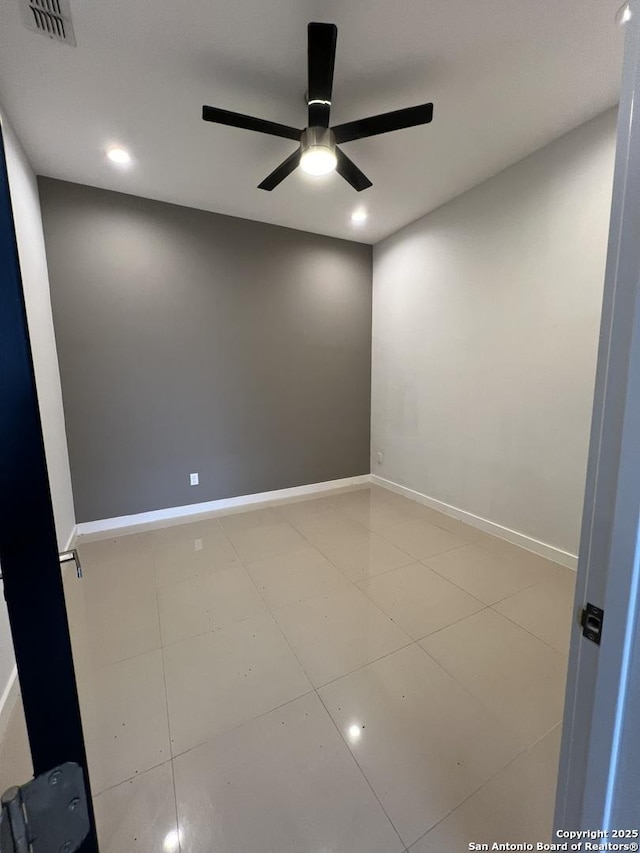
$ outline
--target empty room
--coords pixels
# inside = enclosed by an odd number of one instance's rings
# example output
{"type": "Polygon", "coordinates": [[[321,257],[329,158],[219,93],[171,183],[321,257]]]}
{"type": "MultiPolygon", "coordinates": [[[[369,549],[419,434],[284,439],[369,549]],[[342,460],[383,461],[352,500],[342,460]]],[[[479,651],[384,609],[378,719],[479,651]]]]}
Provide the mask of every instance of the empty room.
{"type": "Polygon", "coordinates": [[[624,830],[623,786],[630,648],[635,531],[631,473],[635,363],[635,242],[640,213],[640,122],[633,109],[640,66],[640,0],[541,2],[292,2],[9,0],[0,8],[0,250],[3,268],[0,304],[0,551],[5,599],[0,615],[0,783],[4,825],[19,850],[118,853],[446,853],[479,849],[571,849],[569,831],[624,830]]]}

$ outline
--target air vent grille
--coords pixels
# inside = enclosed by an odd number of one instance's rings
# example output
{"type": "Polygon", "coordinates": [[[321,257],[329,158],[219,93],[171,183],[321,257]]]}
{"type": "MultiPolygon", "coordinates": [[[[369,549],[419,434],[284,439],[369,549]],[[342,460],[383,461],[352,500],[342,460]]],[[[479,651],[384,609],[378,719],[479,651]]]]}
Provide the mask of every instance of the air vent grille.
{"type": "Polygon", "coordinates": [[[68,0],[21,0],[23,19],[25,25],[29,30],[43,34],[49,38],[72,46],[76,45],[68,0]]]}

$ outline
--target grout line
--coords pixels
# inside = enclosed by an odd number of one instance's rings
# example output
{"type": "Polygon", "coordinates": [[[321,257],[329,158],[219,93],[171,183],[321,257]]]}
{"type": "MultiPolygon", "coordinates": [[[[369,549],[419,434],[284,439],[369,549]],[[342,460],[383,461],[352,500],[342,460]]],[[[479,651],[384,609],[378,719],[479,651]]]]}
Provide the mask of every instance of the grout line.
{"type": "Polygon", "coordinates": [[[349,677],[374,664],[379,662],[395,654],[408,648],[417,642],[409,637],[409,642],[390,651],[347,672],[333,678],[313,689],[320,691],[334,684],[342,679],[349,677]]]}
{"type": "Polygon", "coordinates": [[[375,798],[401,843],[405,848],[405,853],[407,849],[404,841],[395,825],[391,819],[388,813],[374,788],[350,747],[346,742],[343,735],[334,719],[323,700],[318,691],[316,690],[317,697],[329,719],[334,726],[342,743],[356,766],[360,772],[367,785],[375,798]]]}
{"type": "Polygon", "coordinates": [[[494,605],[490,605],[489,609],[490,609],[499,616],[506,619],[512,624],[526,633],[533,638],[540,642],[548,648],[564,659],[567,657],[567,653],[563,652],[516,621],[509,616],[495,609],[494,605]]]}
{"type": "Polygon", "coordinates": [[[176,789],[174,760],[172,758],[170,762],[171,768],[171,772],[174,800],[175,810],[176,828],[178,844],[178,849],[179,853],[182,853],[183,847],[181,839],[180,822],[180,816],[178,808],[177,793],[176,789]]]}
{"type": "Polygon", "coordinates": [[[503,772],[508,768],[523,755],[529,751],[526,747],[501,768],[494,773],[477,788],[460,802],[443,817],[434,824],[422,835],[411,844],[416,844],[427,836],[431,832],[458,810],[468,801],[473,797],[483,788],[495,779],[499,774],[503,772]]]}
{"type": "Polygon", "coordinates": [[[160,640],[160,651],[162,667],[163,686],[165,699],[165,711],[167,726],[167,731],[169,755],[169,759],[171,763],[171,772],[173,795],[178,843],[180,852],[182,848],[180,841],[180,825],[173,759],[171,723],[169,711],[168,695],[165,662],[165,657],[163,639],[162,624],[160,616],[159,589],[157,582],[156,565],[156,559],[153,550],[151,556],[153,566],[156,607],[160,640]]]}
{"type": "MultiPolygon", "coordinates": [[[[477,696],[463,683],[440,661],[417,642],[417,647],[451,679],[475,702],[479,704],[493,719],[509,732],[515,738],[519,739],[522,735],[512,725],[510,721],[506,720],[477,696]]],[[[534,744],[525,746],[516,756],[517,757],[523,753],[529,751],[538,740],[534,744]]],[[[556,723],[541,737],[545,737],[557,723],[556,723]]],[[[510,760],[502,769],[512,763],[510,760]]]]}
{"type": "Polygon", "coordinates": [[[223,737],[229,733],[235,731],[268,715],[284,708],[291,704],[309,696],[315,693],[315,689],[310,685],[311,689],[299,695],[289,699],[274,707],[261,712],[255,716],[239,722],[212,735],[208,738],[197,743],[173,755],[171,760],[174,760],[206,745],[213,742],[216,738],[223,737]]]}
{"type": "MultiPolygon", "coordinates": [[[[241,561],[242,564],[249,575],[258,593],[262,598],[287,645],[312,687],[312,691],[304,695],[309,695],[313,693],[321,705],[337,732],[340,740],[358,769],[367,785],[375,798],[401,843],[405,848],[405,853],[407,853],[407,849],[404,842],[390,818],[387,812],[360,765],[357,761],[353,753],[344,739],[335,721],[329,712],[319,693],[319,688],[317,688],[311,679],[304,665],[279,624],[272,609],[262,594],[260,590],[248,571],[247,566],[241,561]]],[[[308,539],[299,530],[298,532],[306,539],[308,539]]],[[[290,701],[295,701],[302,697],[298,697],[290,701]]],[[[296,529],[295,525],[290,525],[296,529]]],[[[344,675],[349,675],[352,673],[348,673],[344,675]]],[[[393,655],[393,652],[388,653],[393,655]]],[[[407,646],[412,644],[410,642],[407,646]]],[[[398,649],[393,651],[400,651],[398,649]]],[[[345,676],[338,676],[340,678],[345,676]]],[[[288,702],[283,704],[290,704],[288,702]]],[[[238,556],[241,560],[239,553],[238,556]]],[[[365,664],[367,667],[369,664],[365,664]]],[[[322,685],[324,688],[326,685],[322,685]]]]}
{"type": "MultiPolygon", "coordinates": [[[[404,849],[404,853],[408,853],[408,845],[403,841],[363,770],[342,734],[338,726],[321,697],[319,691],[346,677],[350,676],[371,665],[413,645],[417,645],[424,654],[431,660],[468,695],[473,697],[474,701],[480,702],[464,685],[437,660],[433,657],[420,645],[420,641],[435,635],[450,627],[489,609],[493,610],[496,614],[502,616],[533,637],[546,645],[558,654],[562,654],[560,652],[523,627],[495,609],[494,605],[501,602],[495,602],[491,605],[487,605],[478,599],[476,599],[482,606],[480,610],[456,620],[450,624],[419,639],[415,640],[407,635],[408,643],[360,666],[329,681],[317,687],[312,682],[303,664],[280,625],[276,617],[276,610],[282,609],[272,607],[265,598],[247,566],[253,561],[244,561],[237,550],[230,536],[217,518],[205,520],[214,520],[217,526],[237,557],[241,566],[247,574],[258,595],[263,602],[270,616],[276,625],[287,646],[308,680],[311,688],[310,690],[283,703],[256,716],[238,723],[239,724],[218,734],[223,735],[227,731],[231,731],[249,723],[301,699],[306,696],[315,695],[337,731],[340,739],[368,785],[381,808],[397,835],[404,849]]],[[[388,569],[375,575],[359,578],[351,578],[321,550],[318,543],[312,541],[291,521],[283,515],[279,517],[292,528],[296,530],[308,544],[292,550],[299,550],[303,547],[311,547],[323,556],[344,577],[346,582],[357,588],[378,611],[394,624],[398,629],[402,631],[398,623],[385,611],[363,590],[357,584],[370,581],[377,577],[415,564],[422,565],[435,572],[446,581],[457,587],[465,593],[475,599],[476,597],[429,565],[425,561],[441,555],[432,555],[421,560],[415,558],[403,551],[406,555],[409,561],[405,564],[388,569]]],[[[174,762],[176,758],[189,752],[211,741],[212,737],[173,756],[171,737],[171,728],[168,705],[168,698],[164,660],[164,650],[165,646],[162,639],[162,627],[160,618],[159,591],[155,574],[155,558],[151,544],[149,548],[153,560],[154,572],[154,582],[156,602],[156,609],[160,634],[160,647],[162,663],[165,698],[165,706],[169,736],[169,750],[170,754],[167,760],[171,762],[171,767],[174,796],[174,801],[176,812],[176,818],[179,822],[176,787],[175,785],[174,762]]],[[[428,831],[411,843],[414,844],[423,838],[451,814],[458,809],[501,772],[508,767],[524,753],[529,752],[536,744],[550,733],[558,724],[556,723],[534,744],[523,749],[511,760],[485,781],[474,791],[439,821],[427,830],[428,831]]],[[[335,507],[328,510],[339,513],[346,518],[362,527],[362,531],[352,535],[376,535],[399,550],[403,550],[378,530],[374,530],[351,516],[340,507],[335,507]]],[[[510,597],[533,587],[545,581],[537,581],[529,586],[500,600],[504,601],[510,597]]],[[[321,592],[300,600],[307,601],[318,596],[327,596],[326,592],[321,592]]],[[[465,545],[476,544],[471,542],[460,545],[441,553],[449,553],[465,545]]],[[[131,780],[123,780],[115,785],[105,789],[105,791],[131,780]]],[[[195,524],[203,520],[199,519],[192,522],[185,521],[185,524],[195,524]]],[[[497,720],[501,720],[491,709],[487,709],[497,720]]],[[[196,636],[202,636],[214,632],[213,630],[204,632],[196,636]]],[[[489,554],[497,559],[499,555],[487,550],[489,554]]],[[[134,655],[123,660],[130,660],[141,655],[134,655]]],[[[279,515],[278,506],[273,506],[274,511],[279,515]]],[[[284,554],[274,554],[274,558],[282,557],[284,554]]],[[[167,761],[164,761],[154,767],[162,766],[167,761]]],[[[137,774],[130,779],[138,778],[141,774],[137,774]]],[[[432,522],[425,519],[425,523],[432,524],[432,522]]],[[[445,528],[440,528],[456,536],[445,528]]],[[[356,491],[365,491],[365,489],[357,489],[356,491]]],[[[493,536],[487,532],[486,536],[493,536]]],[[[290,602],[294,605],[299,602],[290,602]]],[[[282,605],[283,608],[291,605],[282,605]]],[[[512,546],[520,549],[518,545],[512,546]]],[[[242,619],[235,622],[246,621],[242,619]]],[[[194,637],[184,638],[190,640],[194,637]]],[[[149,652],[143,652],[139,654],[146,654],[149,652]]],[[[142,772],[154,769],[150,768],[142,772]]],[[[301,499],[300,503],[306,502],[301,499]]],[[[437,523],[432,526],[438,527],[437,523]]],[[[172,527],[179,525],[168,525],[172,527]]],[[[238,514],[238,512],[228,514],[238,514]]],[[[95,796],[100,796],[103,792],[95,796]]],[[[248,619],[253,617],[244,617],[248,619]]]]}
{"type": "Polygon", "coordinates": [[[95,793],[92,790],[92,799],[94,800],[106,793],[127,783],[140,779],[147,774],[172,762],[171,756],[165,760],[161,761],[142,771],[137,772],[132,776],[128,777],[106,787],[95,793]]]}
{"type": "Polygon", "coordinates": [[[461,617],[442,627],[435,630],[415,640],[415,642],[419,644],[423,641],[432,637],[466,620],[476,616],[488,609],[490,609],[488,606],[484,605],[474,612],[461,617]]]}

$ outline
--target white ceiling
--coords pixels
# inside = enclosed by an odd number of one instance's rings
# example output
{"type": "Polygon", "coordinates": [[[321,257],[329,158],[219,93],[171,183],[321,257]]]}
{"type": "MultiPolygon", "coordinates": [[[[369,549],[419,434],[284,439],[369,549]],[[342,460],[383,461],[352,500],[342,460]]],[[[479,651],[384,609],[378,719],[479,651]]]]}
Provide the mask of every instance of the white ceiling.
{"type": "Polygon", "coordinates": [[[616,103],[624,35],[613,20],[619,0],[308,0],[70,0],[78,47],[56,44],[23,28],[17,0],[0,2],[0,98],[38,174],[335,236],[373,243],[616,103]],[[427,101],[436,104],[433,124],[347,144],[344,149],[373,181],[373,187],[358,194],[336,175],[314,180],[297,171],[271,194],[257,189],[257,184],[296,147],[293,142],[202,122],[200,115],[204,103],[302,127],[305,123],[306,25],[311,20],[336,22],[338,34],[332,120],[334,124],[427,101]],[[119,170],[104,158],[104,149],[116,143],[130,149],[135,161],[131,167],[119,170]],[[360,229],[350,223],[349,214],[358,205],[366,206],[370,218],[360,229]]]}

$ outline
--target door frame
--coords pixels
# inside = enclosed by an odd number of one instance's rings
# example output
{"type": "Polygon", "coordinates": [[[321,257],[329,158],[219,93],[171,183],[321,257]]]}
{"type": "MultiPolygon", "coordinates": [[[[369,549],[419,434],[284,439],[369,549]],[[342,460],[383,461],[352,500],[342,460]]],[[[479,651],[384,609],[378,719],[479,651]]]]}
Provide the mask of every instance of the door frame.
{"type": "MultiPolygon", "coordinates": [[[[36,776],[70,760],[83,768],[91,830],[80,849],[84,853],[97,853],[98,849],[85,749],[53,513],[12,208],[4,141],[0,125],[0,413],[0,557],[4,589],[34,772],[36,776]]],[[[28,780],[16,779],[16,786],[28,780]]]]}
{"type": "Polygon", "coordinates": [[[578,567],[574,622],[571,641],[554,831],[586,829],[615,830],[638,829],[638,769],[626,760],[640,746],[640,650],[634,650],[640,629],[639,597],[640,585],[640,89],[640,0],[629,0],[631,16],[626,25],[622,83],[618,117],[613,194],[589,456],[578,567]],[[605,611],[600,646],[583,637],[577,618],[588,601],[605,611]]]}

